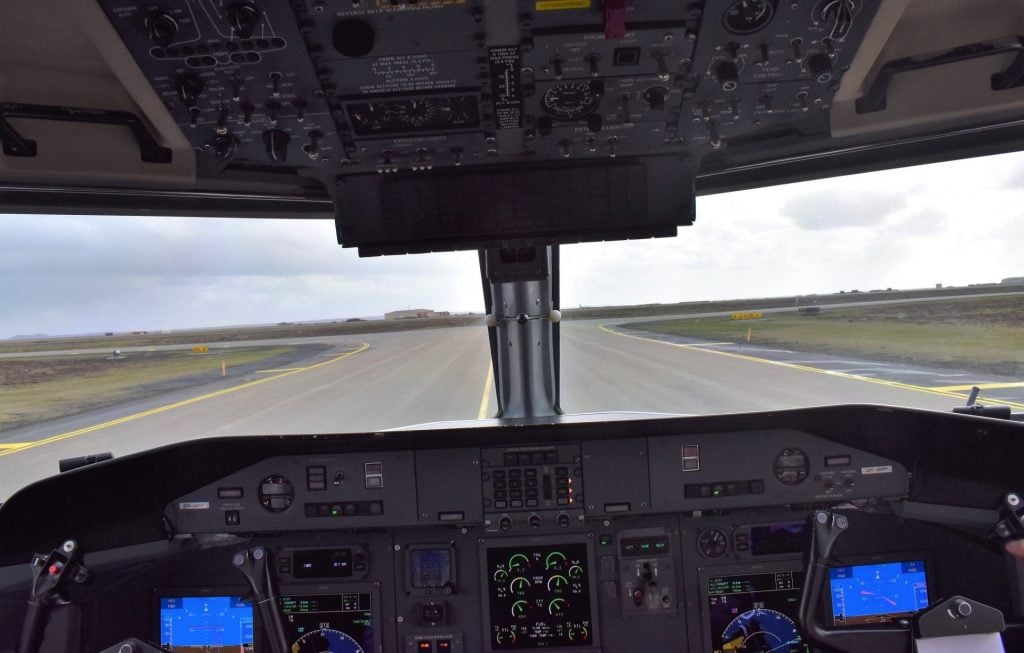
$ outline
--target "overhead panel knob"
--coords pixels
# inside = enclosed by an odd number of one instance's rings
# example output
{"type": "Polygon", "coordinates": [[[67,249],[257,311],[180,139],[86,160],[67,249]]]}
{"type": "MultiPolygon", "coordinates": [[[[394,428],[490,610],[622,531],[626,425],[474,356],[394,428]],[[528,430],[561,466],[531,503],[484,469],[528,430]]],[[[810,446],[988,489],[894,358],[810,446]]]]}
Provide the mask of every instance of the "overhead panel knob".
{"type": "Polygon", "coordinates": [[[178,30],[178,23],[172,16],[164,12],[154,11],[149,14],[145,20],[145,25],[148,37],[156,44],[161,47],[168,47],[172,42],[178,30]]]}
{"type": "Polygon", "coordinates": [[[663,87],[654,87],[647,90],[644,94],[644,99],[651,110],[658,111],[664,110],[666,97],[667,93],[667,89],[663,87]]]}
{"type": "Polygon", "coordinates": [[[204,83],[201,78],[193,74],[186,73],[179,76],[176,81],[176,90],[178,95],[181,100],[187,107],[191,107],[195,105],[204,88],[204,83]]]}
{"type": "Polygon", "coordinates": [[[833,77],[831,58],[827,54],[821,53],[817,53],[807,58],[807,66],[809,71],[818,83],[825,84],[829,83],[833,77]]]}
{"type": "Polygon", "coordinates": [[[254,4],[247,2],[237,2],[232,4],[227,8],[226,13],[229,23],[237,36],[240,38],[250,38],[260,21],[260,15],[258,9],[254,4]]]}
{"type": "Polygon", "coordinates": [[[715,66],[714,71],[715,76],[722,90],[728,92],[736,90],[738,83],[738,69],[735,63],[731,61],[721,61],[715,66]]]}

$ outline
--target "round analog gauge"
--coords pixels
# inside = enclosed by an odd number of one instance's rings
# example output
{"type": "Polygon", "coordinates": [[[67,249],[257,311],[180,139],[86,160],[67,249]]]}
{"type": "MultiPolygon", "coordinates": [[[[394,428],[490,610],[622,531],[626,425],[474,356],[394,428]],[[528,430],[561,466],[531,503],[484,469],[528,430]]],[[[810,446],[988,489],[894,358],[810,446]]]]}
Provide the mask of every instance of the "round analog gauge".
{"type": "Polygon", "coordinates": [[[580,119],[592,113],[599,107],[600,97],[589,82],[562,82],[550,88],[544,93],[541,106],[544,112],[554,119],[570,121],[580,119]]]}
{"type": "Polygon", "coordinates": [[[722,633],[722,649],[736,651],[792,651],[800,649],[801,638],[793,621],[783,613],[769,609],[753,609],[739,615],[731,621],[722,633]]]}
{"type": "Polygon", "coordinates": [[[771,0],[738,0],[727,8],[723,18],[723,23],[726,29],[735,34],[749,34],[764,28],[771,20],[774,13],[774,7],[771,0]]]}
{"type": "Polygon", "coordinates": [[[697,544],[699,552],[704,556],[708,558],[717,558],[722,556],[728,551],[728,538],[726,534],[723,530],[716,528],[710,528],[702,531],[699,536],[697,544]]]}
{"type": "Polygon", "coordinates": [[[293,643],[290,649],[290,653],[365,653],[364,649],[350,636],[340,631],[332,629],[319,629],[305,634],[293,643]]]}

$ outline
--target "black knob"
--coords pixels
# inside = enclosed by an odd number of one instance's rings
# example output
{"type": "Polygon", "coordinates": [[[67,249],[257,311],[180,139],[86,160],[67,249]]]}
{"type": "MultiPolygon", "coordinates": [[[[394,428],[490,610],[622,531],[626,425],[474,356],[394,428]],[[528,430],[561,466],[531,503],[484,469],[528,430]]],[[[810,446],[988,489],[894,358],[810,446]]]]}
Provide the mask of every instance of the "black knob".
{"type": "Polygon", "coordinates": [[[220,160],[227,160],[233,157],[237,148],[238,140],[233,134],[218,135],[214,140],[213,146],[216,157],[220,160]]]}
{"type": "Polygon", "coordinates": [[[287,148],[290,141],[290,137],[286,132],[276,129],[271,129],[263,132],[263,140],[265,144],[268,158],[273,162],[285,162],[287,157],[287,148]]]}
{"type": "Polygon", "coordinates": [[[729,92],[734,91],[738,85],[738,69],[735,63],[731,61],[721,61],[715,66],[714,70],[715,76],[722,90],[729,92]]]}
{"type": "Polygon", "coordinates": [[[650,109],[657,111],[664,110],[667,91],[667,89],[660,87],[654,87],[645,91],[644,98],[650,109]]]}
{"type": "Polygon", "coordinates": [[[232,4],[227,8],[226,13],[229,23],[237,36],[246,39],[251,37],[255,28],[260,23],[260,17],[259,12],[254,4],[247,2],[237,2],[232,4]]]}
{"type": "Polygon", "coordinates": [[[546,117],[537,118],[536,126],[538,133],[542,136],[549,136],[552,132],[553,124],[550,118],[546,117]]]}
{"type": "Polygon", "coordinates": [[[831,59],[827,54],[821,53],[817,53],[807,58],[807,65],[808,69],[817,82],[825,85],[831,81],[833,76],[831,59]]]}
{"type": "Polygon", "coordinates": [[[145,20],[145,25],[148,36],[155,44],[161,47],[167,47],[171,44],[178,29],[178,24],[176,20],[168,14],[163,12],[156,11],[149,14],[145,20]]]}
{"type": "Polygon", "coordinates": [[[199,77],[192,74],[184,74],[179,76],[176,82],[176,88],[178,96],[186,106],[191,107],[195,105],[204,88],[204,81],[199,77]]]}
{"type": "Polygon", "coordinates": [[[588,131],[595,134],[600,132],[602,127],[603,122],[601,114],[594,113],[587,117],[587,125],[588,131]]]}

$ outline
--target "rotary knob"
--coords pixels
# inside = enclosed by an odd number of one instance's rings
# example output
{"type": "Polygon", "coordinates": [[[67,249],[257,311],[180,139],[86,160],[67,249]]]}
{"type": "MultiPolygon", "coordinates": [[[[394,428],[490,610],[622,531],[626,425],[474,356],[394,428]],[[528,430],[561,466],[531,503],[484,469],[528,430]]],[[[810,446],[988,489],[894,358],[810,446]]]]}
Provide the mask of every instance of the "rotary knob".
{"type": "Polygon", "coordinates": [[[647,103],[650,109],[654,111],[659,111],[664,110],[665,106],[667,91],[664,87],[654,87],[644,92],[644,99],[647,103]]]}
{"type": "Polygon", "coordinates": [[[188,107],[192,107],[197,103],[198,99],[204,88],[204,81],[199,77],[192,74],[184,74],[178,77],[175,85],[177,94],[183,103],[188,107]]]}
{"type": "Polygon", "coordinates": [[[243,38],[250,38],[255,28],[260,22],[260,17],[258,9],[254,4],[247,2],[235,2],[227,8],[226,13],[229,23],[238,37],[243,38]]]}
{"type": "Polygon", "coordinates": [[[735,63],[731,61],[722,61],[717,64],[714,69],[715,76],[722,90],[728,92],[736,90],[738,83],[738,69],[735,63]]]}
{"type": "Polygon", "coordinates": [[[157,45],[161,47],[168,47],[173,41],[178,29],[178,23],[172,16],[164,12],[155,11],[149,14],[145,20],[145,25],[148,37],[157,45]]]}
{"type": "Polygon", "coordinates": [[[816,53],[808,58],[807,65],[809,71],[818,83],[825,84],[829,83],[833,77],[831,58],[827,54],[821,53],[816,53]]]}

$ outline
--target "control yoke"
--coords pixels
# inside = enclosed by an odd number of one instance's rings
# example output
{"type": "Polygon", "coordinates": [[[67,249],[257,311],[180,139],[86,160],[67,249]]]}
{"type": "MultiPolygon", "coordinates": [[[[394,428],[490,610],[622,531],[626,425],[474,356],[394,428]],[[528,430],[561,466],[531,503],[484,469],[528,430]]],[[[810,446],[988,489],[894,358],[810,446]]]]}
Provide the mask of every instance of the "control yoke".
{"type": "Polygon", "coordinates": [[[69,539],[49,554],[35,554],[31,562],[33,581],[32,590],[18,648],[18,653],[37,653],[41,644],[45,630],[46,618],[50,606],[70,604],[66,589],[70,583],[85,583],[91,574],[81,561],[82,555],[76,540],[69,539]]]}
{"type": "Polygon", "coordinates": [[[284,630],[280,611],[276,605],[278,598],[271,568],[268,563],[271,553],[262,547],[255,547],[251,549],[238,552],[233,557],[232,563],[246,578],[250,587],[263,624],[267,640],[274,643],[272,650],[285,651],[289,650],[284,630]]]}
{"type": "Polygon", "coordinates": [[[1004,618],[999,610],[960,596],[954,596],[930,607],[912,620],[902,619],[892,623],[866,626],[846,626],[842,628],[824,628],[817,619],[818,608],[822,605],[822,593],[828,578],[828,571],[836,541],[850,526],[848,518],[838,513],[817,509],[809,518],[810,539],[805,552],[805,590],[802,596],[797,617],[798,625],[805,637],[814,645],[829,651],[849,653],[866,650],[895,651],[913,651],[914,640],[1002,632],[1005,628],[1004,618]]]}

